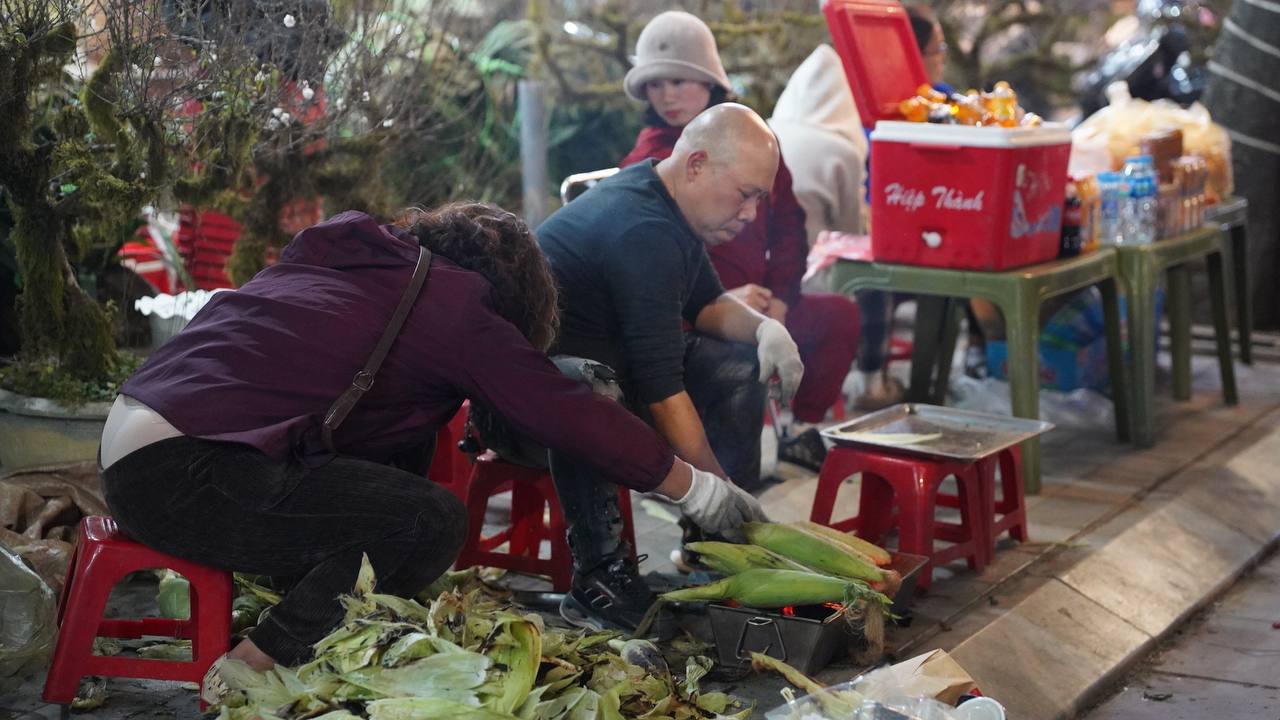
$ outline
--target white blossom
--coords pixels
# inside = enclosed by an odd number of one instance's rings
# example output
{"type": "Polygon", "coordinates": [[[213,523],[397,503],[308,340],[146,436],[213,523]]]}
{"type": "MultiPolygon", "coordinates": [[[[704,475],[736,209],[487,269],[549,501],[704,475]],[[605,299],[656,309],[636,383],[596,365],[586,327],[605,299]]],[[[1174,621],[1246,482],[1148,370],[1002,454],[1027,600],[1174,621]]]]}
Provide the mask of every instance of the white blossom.
{"type": "Polygon", "coordinates": [[[293,28],[296,24],[296,18],[291,14],[286,14],[283,19],[283,23],[285,27],[289,28],[293,28]]]}
{"type": "Polygon", "coordinates": [[[273,117],[268,120],[267,125],[268,129],[273,131],[279,129],[281,125],[280,121],[273,117]]]}
{"type": "Polygon", "coordinates": [[[157,67],[161,65],[162,61],[161,57],[157,56],[153,58],[153,66],[157,67]]]}
{"type": "Polygon", "coordinates": [[[305,101],[311,101],[314,97],[315,91],[309,87],[303,87],[301,94],[305,101]]]}
{"type": "Polygon", "coordinates": [[[386,118],[382,123],[383,128],[391,128],[394,124],[394,119],[390,118],[386,118]]]}
{"type": "Polygon", "coordinates": [[[401,35],[404,31],[404,26],[401,24],[397,24],[393,29],[393,34],[397,36],[401,35]]]}
{"type": "Polygon", "coordinates": [[[271,110],[271,114],[278,119],[284,112],[282,107],[276,107],[271,110]]]}
{"type": "Polygon", "coordinates": [[[370,94],[367,90],[362,93],[362,101],[367,102],[369,102],[371,98],[370,94]]]}
{"type": "Polygon", "coordinates": [[[279,118],[280,122],[287,124],[291,122],[292,118],[289,113],[283,113],[279,118]]]}

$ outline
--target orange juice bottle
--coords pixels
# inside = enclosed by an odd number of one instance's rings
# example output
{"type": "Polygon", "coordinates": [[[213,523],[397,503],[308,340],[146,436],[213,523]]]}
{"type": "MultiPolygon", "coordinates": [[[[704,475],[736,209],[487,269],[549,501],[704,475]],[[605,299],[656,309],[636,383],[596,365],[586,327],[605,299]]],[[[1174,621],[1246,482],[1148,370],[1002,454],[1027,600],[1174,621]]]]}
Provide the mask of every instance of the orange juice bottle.
{"type": "Polygon", "coordinates": [[[988,106],[995,122],[1005,127],[1016,127],[1018,123],[1017,118],[1017,96],[1007,81],[998,81],[989,97],[988,106]]]}
{"type": "Polygon", "coordinates": [[[927,122],[931,104],[928,100],[919,96],[914,96],[899,103],[899,110],[905,119],[912,122],[927,122]]]}

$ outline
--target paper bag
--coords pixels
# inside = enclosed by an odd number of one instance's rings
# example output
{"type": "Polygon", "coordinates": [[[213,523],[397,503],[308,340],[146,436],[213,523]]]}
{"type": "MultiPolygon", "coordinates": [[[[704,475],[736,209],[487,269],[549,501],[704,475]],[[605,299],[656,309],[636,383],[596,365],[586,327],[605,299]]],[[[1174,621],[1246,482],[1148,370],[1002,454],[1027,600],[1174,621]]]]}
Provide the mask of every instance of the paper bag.
{"type": "Polygon", "coordinates": [[[933,698],[950,706],[954,706],[960,695],[973,691],[977,686],[971,677],[948,653],[942,650],[934,650],[893,665],[890,669],[904,694],[908,696],[920,696],[933,698]]]}

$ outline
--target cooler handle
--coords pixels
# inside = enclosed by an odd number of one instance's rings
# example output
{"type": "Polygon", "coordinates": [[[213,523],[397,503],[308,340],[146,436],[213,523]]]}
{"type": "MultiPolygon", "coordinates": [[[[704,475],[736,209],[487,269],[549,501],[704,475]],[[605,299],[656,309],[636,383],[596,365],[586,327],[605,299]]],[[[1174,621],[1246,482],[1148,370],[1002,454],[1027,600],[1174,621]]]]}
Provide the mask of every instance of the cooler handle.
{"type": "Polygon", "coordinates": [[[921,143],[909,143],[909,147],[916,150],[943,152],[956,152],[965,149],[964,146],[956,145],[945,145],[921,143]]]}

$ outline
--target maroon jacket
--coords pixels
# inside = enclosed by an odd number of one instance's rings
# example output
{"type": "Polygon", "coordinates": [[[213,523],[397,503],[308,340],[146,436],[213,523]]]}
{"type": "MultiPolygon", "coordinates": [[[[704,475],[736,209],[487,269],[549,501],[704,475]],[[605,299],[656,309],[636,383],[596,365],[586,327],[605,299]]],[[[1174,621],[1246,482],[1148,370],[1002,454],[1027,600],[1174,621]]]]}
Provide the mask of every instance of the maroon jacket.
{"type": "MultiPolygon", "coordinates": [[[[326,455],[319,430],[323,415],[362,367],[401,298],[420,252],[414,239],[359,212],[346,212],[299,233],[274,264],[237,291],[217,293],[181,333],[157,350],[121,390],[148,405],[188,436],[249,444],[281,462],[289,457],[318,458],[326,455]]],[[[585,384],[567,378],[510,323],[497,314],[488,281],[436,254],[424,289],[376,377],[376,382],[334,435],[340,453],[377,461],[426,441],[457,412],[464,398],[474,398],[506,419],[514,430],[543,445],[570,454],[617,483],[647,491],[662,481],[674,463],[674,454],[657,433],[617,403],[594,394],[585,384]]]]}
{"type": "MultiPolygon", "coordinates": [[[[794,305],[799,298],[801,281],[805,271],[808,248],[804,213],[792,191],[791,174],[780,157],[779,166],[771,192],[759,205],[757,218],[730,242],[706,249],[725,289],[733,289],[749,283],[764,286],[789,305],[794,305]]],[[[619,164],[624,167],[648,158],[664,159],[670,156],[683,128],[648,126],[641,130],[633,148],[619,164]]]]}

